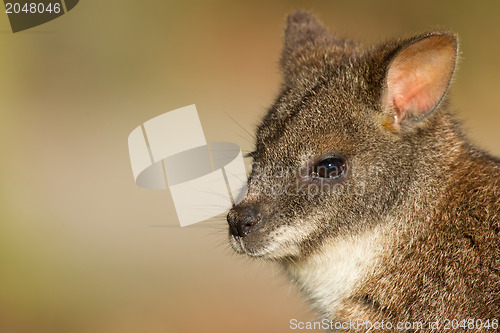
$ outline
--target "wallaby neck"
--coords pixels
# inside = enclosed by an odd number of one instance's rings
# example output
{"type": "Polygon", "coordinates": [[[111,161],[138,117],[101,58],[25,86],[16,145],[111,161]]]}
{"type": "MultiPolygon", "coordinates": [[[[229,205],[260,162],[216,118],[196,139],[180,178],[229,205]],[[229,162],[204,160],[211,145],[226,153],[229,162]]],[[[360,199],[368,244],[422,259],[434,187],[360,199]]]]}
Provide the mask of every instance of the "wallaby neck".
{"type": "Polygon", "coordinates": [[[316,310],[321,314],[323,318],[334,319],[337,311],[344,299],[348,298],[356,283],[361,281],[376,263],[376,254],[378,246],[377,238],[379,234],[379,227],[375,227],[376,230],[372,230],[355,235],[339,238],[331,242],[324,243],[321,250],[311,255],[305,260],[294,260],[283,262],[284,269],[292,280],[306,296],[316,310]]]}

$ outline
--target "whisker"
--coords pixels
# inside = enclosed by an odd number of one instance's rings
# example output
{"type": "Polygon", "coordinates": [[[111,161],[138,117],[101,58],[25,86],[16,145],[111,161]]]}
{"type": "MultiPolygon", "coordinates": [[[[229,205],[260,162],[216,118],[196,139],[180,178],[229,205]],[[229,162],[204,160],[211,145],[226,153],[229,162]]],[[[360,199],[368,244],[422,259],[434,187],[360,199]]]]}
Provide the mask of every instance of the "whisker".
{"type": "Polygon", "coordinates": [[[255,141],[255,137],[253,133],[250,132],[237,121],[228,113],[224,110],[222,111],[232,120],[245,132],[250,136],[250,138],[252,141],[253,142],[255,141]]]}

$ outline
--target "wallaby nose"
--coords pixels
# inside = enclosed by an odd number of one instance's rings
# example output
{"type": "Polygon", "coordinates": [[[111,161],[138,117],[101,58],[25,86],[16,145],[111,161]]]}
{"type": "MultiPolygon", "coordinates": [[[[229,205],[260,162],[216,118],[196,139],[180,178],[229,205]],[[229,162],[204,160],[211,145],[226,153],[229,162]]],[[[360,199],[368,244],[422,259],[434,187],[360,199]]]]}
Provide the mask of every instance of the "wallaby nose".
{"type": "Polygon", "coordinates": [[[242,206],[236,206],[228,213],[227,218],[231,234],[234,236],[244,237],[253,231],[259,229],[263,222],[263,214],[261,210],[257,205],[251,204],[247,204],[242,206]]]}

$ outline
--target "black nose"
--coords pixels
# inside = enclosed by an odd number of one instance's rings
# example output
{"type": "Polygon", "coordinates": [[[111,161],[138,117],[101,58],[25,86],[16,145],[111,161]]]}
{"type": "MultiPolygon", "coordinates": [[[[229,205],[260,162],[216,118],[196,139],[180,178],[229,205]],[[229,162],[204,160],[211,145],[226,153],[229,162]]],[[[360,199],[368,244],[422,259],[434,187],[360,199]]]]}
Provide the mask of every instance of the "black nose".
{"type": "Polygon", "coordinates": [[[253,231],[258,229],[263,223],[263,213],[257,205],[251,204],[248,204],[234,207],[228,214],[227,217],[228,224],[229,222],[230,233],[235,236],[244,237],[253,231]]]}

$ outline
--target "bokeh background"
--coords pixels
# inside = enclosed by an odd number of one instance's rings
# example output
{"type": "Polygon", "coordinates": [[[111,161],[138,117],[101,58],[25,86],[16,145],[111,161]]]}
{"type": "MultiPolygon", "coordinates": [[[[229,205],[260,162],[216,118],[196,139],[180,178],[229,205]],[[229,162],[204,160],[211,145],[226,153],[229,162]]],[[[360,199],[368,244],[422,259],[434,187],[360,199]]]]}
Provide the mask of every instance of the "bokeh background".
{"type": "Polygon", "coordinates": [[[217,332],[290,332],[289,322],[293,317],[304,322],[315,318],[276,265],[254,261],[235,255],[226,243],[226,225],[223,216],[185,228],[179,228],[169,192],[140,189],[133,183],[126,138],[134,127],[163,112],[196,103],[207,140],[236,142],[246,151],[253,149],[251,133],[279,89],[280,76],[278,66],[285,15],[295,9],[309,9],[318,15],[333,31],[370,43],[434,28],[448,28],[460,34],[462,59],[451,91],[452,104],[473,142],[500,156],[499,110],[500,44],[499,2],[441,1],[173,1],[83,0],[69,14],[29,31],[12,34],[6,14],[0,14],[0,332],[38,333],[217,332]]]}

